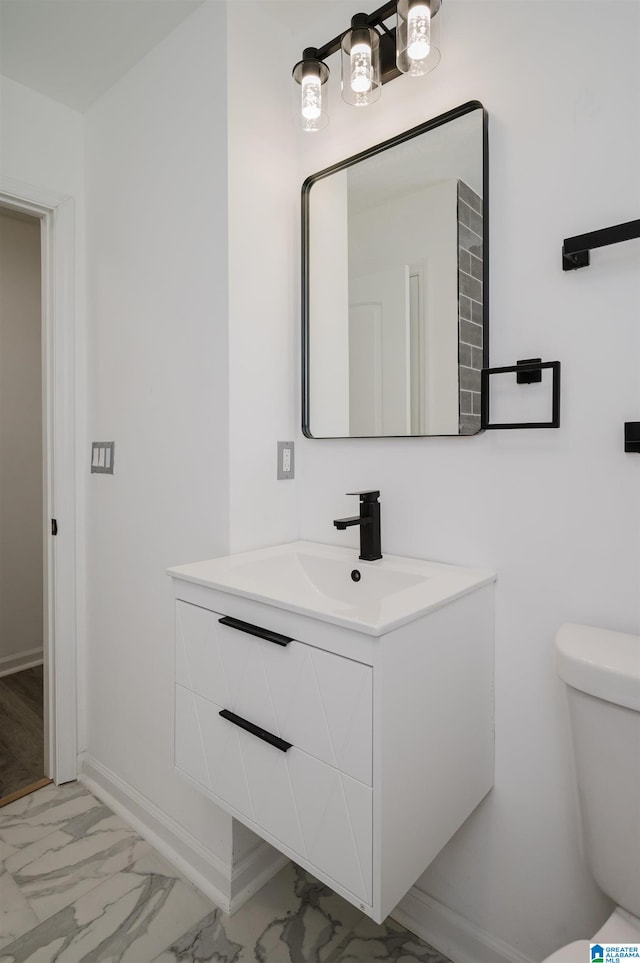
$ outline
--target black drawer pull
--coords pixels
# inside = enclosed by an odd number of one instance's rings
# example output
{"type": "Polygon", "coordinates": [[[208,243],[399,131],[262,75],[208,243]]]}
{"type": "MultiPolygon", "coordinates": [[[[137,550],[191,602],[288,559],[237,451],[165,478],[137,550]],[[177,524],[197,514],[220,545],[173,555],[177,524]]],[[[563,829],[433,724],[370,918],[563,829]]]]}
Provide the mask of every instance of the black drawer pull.
{"type": "Polygon", "coordinates": [[[282,646],[286,646],[292,641],[292,638],[279,634],[267,629],[230,617],[220,617],[219,623],[246,633],[266,640],[282,646]]]}
{"type": "Polygon", "coordinates": [[[224,709],[219,712],[220,716],[280,750],[285,752],[292,747],[292,744],[282,739],[228,710],[224,709]]]}

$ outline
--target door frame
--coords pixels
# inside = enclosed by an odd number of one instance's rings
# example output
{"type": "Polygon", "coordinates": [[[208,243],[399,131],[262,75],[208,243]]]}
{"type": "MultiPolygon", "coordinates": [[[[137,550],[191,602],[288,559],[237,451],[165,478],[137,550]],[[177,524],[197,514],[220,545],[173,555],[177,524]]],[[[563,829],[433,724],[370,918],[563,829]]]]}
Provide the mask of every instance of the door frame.
{"type": "Polygon", "coordinates": [[[0,177],[0,206],[29,214],[41,220],[43,441],[44,607],[44,629],[43,648],[44,670],[45,773],[57,784],[77,779],[78,732],[76,589],[76,448],[75,367],[75,266],[74,243],[75,204],[72,197],[0,177]],[[57,519],[58,535],[52,536],[51,521],[57,519]]]}

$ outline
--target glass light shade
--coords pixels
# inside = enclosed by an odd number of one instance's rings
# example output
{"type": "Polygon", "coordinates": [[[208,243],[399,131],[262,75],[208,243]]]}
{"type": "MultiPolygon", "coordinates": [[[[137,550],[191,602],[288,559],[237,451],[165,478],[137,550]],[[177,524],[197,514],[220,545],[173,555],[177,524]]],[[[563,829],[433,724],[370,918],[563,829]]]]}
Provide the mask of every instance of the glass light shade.
{"type": "Polygon", "coordinates": [[[412,76],[423,76],[435,68],[440,60],[439,39],[435,15],[440,7],[440,0],[398,0],[397,7],[396,46],[396,63],[399,70],[412,76]]]}
{"type": "Polygon", "coordinates": [[[293,68],[293,78],[300,87],[297,107],[302,131],[311,132],[320,130],[327,126],[329,119],[327,109],[327,82],[329,75],[329,70],[325,64],[316,57],[317,51],[313,48],[307,48],[303,54],[303,59],[293,68]]]}
{"type": "Polygon", "coordinates": [[[364,15],[357,15],[352,20],[352,28],[343,37],[341,45],[342,71],[342,98],[348,103],[354,106],[366,106],[378,100],[381,92],[380,45],[378,33],[361,21],[364,15]]]}
{"type": "Polygon", "coordinates": [[[303,78],[301,86],[301,114],[304,121],[317,121],[322,113],[322,92],[321,83],[319,77],[307,76],[303,78]]]}

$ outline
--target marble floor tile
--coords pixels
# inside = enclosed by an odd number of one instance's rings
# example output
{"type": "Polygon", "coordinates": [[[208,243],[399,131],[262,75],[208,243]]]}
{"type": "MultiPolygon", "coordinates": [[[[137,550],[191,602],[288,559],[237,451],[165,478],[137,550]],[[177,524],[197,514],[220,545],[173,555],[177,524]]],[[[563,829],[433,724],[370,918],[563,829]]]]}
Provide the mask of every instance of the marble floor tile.
{"type": "Polygon", "coordinates": [[[0,947],[12,942],[24,933],[39,923],[38,919],[10,875],[0,868],[0,947]]]}
{"type": "Polygon", "coordinates": [[[448,959],[397,923],[389,918],[381,926],[368,918],[363,918],[345,940],[327,963],[374,963],[374,961],[395,961],[395,963],[452,963],[448,959]]]}
{"type": "Polygon", "coordinates": [[[0,869],[3,867],[4,863],[11,855],[15,854],[18,850],[14,847],[4,842],[0,838],[0,869]]]}
{"type": "Polygon", "coordinates": [[[150,963],[159,953],[213,909],[213,904],[188,883],[178,877],[174,869],[156,853],[152,851],[143,856],[127,871],[117,873],[72,904],[63,909],[0,950],[0,963],[120,963],[150,963]]]}
{"type": "Polygon", "coordinates": [[[232,918],[217,911],[206,918],[158,957],[155,963],[256,963],[325,963],[362,916],[361,912],[291,862],[256,894],[232,918]]]}
{"type": "Polygon", "coordinates": [[[201,920],[172,944],[173,945],[156,957],[152,963],[197,963],[238,963],[243,946],[230,940],[226,934],[224,924],[228,919],[219,908],[201,920]]]}
{"type": "Polygon", "coordinates": [[[64,828],[68,821],[103,805],[78,783],[73,782],[62,786],[49,785],[0,809],[0,859],[3,845],[18,848],[27,846],[43,838],[51,833],[64,828]]]}
{"type": "Polygon", "coordinates": [[[78,784],[60,787],[50,786],[0,810],[0,963],[356,963],[386,961],[397,963],[450,963],[444,957],[390,919],[380,926],[291,862],[230,918],[217,908],[120,819],[78,784]]]}
{"type": "Polygon", "coordinates": [[[40,922],[77,900],[109,877],[130,867],[142,856],[151,850],[150,845],[139,837],[131,828],[105,806],[100,805],[65,821],[64,829],[49,834],[34,843],[19,850],[5,861],[4,865],[37,915],[40,922]]]}

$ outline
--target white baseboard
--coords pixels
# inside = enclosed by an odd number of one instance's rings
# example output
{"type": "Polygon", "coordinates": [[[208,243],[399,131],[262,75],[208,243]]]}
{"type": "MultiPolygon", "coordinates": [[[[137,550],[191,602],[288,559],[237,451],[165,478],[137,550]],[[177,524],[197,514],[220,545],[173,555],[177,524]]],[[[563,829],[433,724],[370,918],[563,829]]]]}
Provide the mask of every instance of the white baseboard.
{"type": "Polygon", "coordinates": [[[396,908],[390,916],[445,956],[457,963],[535,963],[531,959],[503,941],[489,934],[481,928],[414,886],[396,908]]]}
{"type": "Polygon", "coordinates": [[[0,658],[0,677],[12,674],[43,664],[43,649],[40,647],[25,651],[25,652],[0,658]]]}
{"type": "Polygon", "coordinates": [[[246,902],[289,862],[289,858],[279,852],[268,843],[261,840],[258,845],[247,854],[233,867],[232,876],[230,910],[230,916],[241,908],[246,902]]]}
{"type": "Polygon", "coordinates": [[[232,914],[285,865],[287,859],[266,843],[259,844],[234,867],[227,864],[170,816],[137,790],[86,752],[79,758],[79,780],[95,795],[125,820],[162,855],[211,900],[227,914],[232,914]]]}
{"type": "MultiPolygon", "coordinates": [[[[287,858],[265,842],[261,842],[233,867],[228,865],[155,804],[89,754],[84,752],[79,759],[80,780],[85,786],[126,821],[186,877],[227,914],[235,912],[287,863],[287,858]]],[[[535,963],[530,958],[415,887],[413,887],[391,914],[392,918],[456,963],[535,963]]]]}

